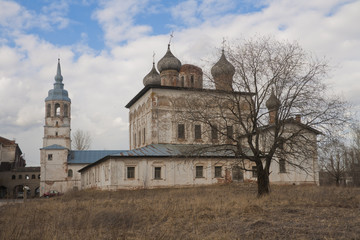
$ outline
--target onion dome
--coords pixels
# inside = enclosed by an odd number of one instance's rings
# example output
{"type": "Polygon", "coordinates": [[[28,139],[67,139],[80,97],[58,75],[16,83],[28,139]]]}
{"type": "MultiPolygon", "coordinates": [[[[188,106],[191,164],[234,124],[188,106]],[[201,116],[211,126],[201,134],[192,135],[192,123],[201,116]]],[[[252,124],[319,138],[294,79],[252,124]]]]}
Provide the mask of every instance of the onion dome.
{"type": "Polygon", "coordinates": [[[160,85],[161,83],[161,79],[159,74],[155,67],[155,63],[153,61],[153,66],[151,70],[143,79],[143,83],[145,86],[150,85],[160,85]]]}
{"type": "Polygon", "coordinates": [[[267,101],[266,102],[266,107],[270,110],[275,110],[279,108],[281,104],[280,100],[275,96],[273,88],[271,94],[271,95],[267,101]]]}
{"type": "Polygon", "coordinates": [[[166,53],[162,59],[160,59],[157,65],[157,67],[160,73],[165,70],[175,70],[179,72],[181,67],[181,63],[179,59],[178,59],[171,53],[170,48],[170,44],[168,44],[168,49],[166,53]]]}
{"type": "Polygon", "coordinates": [[[214,78],[225,76],[228,76],[232,78],[235,73],[235,68],[226,58],[224,52],[224,50],[222,50],[222,54],[220,59],[219,60],[211,69],[211,73],[214,78]]]}

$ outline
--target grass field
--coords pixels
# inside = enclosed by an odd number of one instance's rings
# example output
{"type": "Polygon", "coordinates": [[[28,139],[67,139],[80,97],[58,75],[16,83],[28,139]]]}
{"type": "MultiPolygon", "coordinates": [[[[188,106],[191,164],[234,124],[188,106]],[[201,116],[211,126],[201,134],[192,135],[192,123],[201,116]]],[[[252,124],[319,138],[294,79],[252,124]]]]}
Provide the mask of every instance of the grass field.
{"type": "Polygon", "coordinates": [[[56,198],[31,200],[24,203],[10,204],[0,207],[0,239],[360,239],[360,188],[319,187],[311,186],[272,186],[272,195],[257,199],[256,194],[256,186],[252,184],[230,184],[224,185],[179,189],[162,189],[127,191],[86,191],[72,192],[56,198]]]}

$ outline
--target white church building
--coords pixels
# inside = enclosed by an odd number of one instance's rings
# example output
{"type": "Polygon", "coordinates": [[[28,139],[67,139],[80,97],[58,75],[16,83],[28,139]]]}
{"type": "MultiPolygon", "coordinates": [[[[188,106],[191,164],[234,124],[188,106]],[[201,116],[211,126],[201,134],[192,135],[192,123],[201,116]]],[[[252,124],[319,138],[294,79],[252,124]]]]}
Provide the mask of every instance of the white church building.
{"type": "MultiPolygon", "coordinates": [[[[239,165],[239,160],[229,148],[221,148],[223,142],[228,142],[228,138],[237,132],[236,126],[227,126],[227,136],[221,135],[203,123],[188,121],[180,117],[186,110],[184,101],[192,97],[205,99],[212,95],[224,95],[231,88],[233,75],[235,70],[231,63],[227,61],[223,50],[220,60],[212,68],[211,72],[215,80],[215,89],[203,89],[203,73],[201,68],[188,64],[183,64],[171,53],[169,44],[166,54],[157,64],[157,71],[154,62],[151,72],[143,78],[144,87],[126,106],[129,110],[129,134],[130,150],[119,150],[107,151],[87,150],[83,151],[71,150],[71,101],[64,87],[59,61],[57,68],[57,72],[53,89],[49,90],[48,96],[45,100],[45,119],[43,143],[41,150],[41,173],[40,190],[42,194],[50,190],[55,190],[63,192],[74,189],[83,189],[92,188],[109,190],[203,185],[239,181],[256,181],[256,171],[244,171],[243,168],[252,169],[254,163],[247,161],[242,161],[243,165],[239,165]]],[[[302,166],[308,170],[303,171],[284,161],[274,161],[271,166],[270,182],[281,184],[318,184],[318,170],[317,157],[315,153],[311,159],[302,160],[302,166]]],[[[306,132],[308,139],[309,149],[316,149],[318,131],[307,127],[306,132]]],[[[236,93],[245,106],[248,99],[252,97],[251,93],[239,92],[236,93]]],[[[289,128],[301,128],[302,124],[297,120],[287,122],[289,128]]],[[[277,100],[272,93],[267,103],[269,109],[277,100]]]]}

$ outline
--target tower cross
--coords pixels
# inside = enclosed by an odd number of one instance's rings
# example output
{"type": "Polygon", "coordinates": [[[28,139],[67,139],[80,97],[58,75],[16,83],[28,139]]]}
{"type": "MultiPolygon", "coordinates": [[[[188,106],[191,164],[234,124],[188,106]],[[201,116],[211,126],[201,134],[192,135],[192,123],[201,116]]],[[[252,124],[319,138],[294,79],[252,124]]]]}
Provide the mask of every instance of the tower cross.
{"type": "Polygon", "coordinates": [[[173,37],[174,37],[173,32],[173,30],[170,35],[169,46],[173,37]]]}
{"type": "Polygon", "coordinates": [[[223,37],[222,45],[222,49],[224,52],[225,45],[225,41],[226,43],[225,37],[223,37]]]}

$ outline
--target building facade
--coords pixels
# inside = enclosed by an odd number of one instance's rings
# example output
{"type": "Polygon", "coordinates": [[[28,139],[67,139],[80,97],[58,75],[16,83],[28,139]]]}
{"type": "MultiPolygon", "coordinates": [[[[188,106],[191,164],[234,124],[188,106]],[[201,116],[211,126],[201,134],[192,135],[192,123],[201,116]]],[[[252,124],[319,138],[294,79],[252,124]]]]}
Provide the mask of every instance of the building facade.
{"type": "MultiPolygon", "coordinates": [[[[202,185],[238,181],[256,181],[256,171],[244,171],[243,169],[254,169],[254,163],[245,160],[241,161],[234,154],[229,143],[230,139],[241,134],[240,130],[230,120],[225,125],[215,117],[225,113],[215,107],[209,112],[203,111],[204,107],[200,102],[210,104],[213,96],[224,99],[229,99],[228,92],[232,90],[232,84],[235,70],[231,63],[227,61],[224,50],[219,60],[211,69],[214,80],[215,89],[203,89],[203,74],[201,68],[187,64],[183,65],[172,53],[169,45],[166,55],[157,63],[158,73],[153,62],[152,70],[143,79],[144,87],[126,106],[129,110],[129,142],[130,150],[107,156],[81,169],[81,188],[116,189],[143,188],[202,185]],[[215,116],[213,125],[197,121],[189,116],[189,112],[198,112],[215,116]],[[213,131],[220,128],[224,131],[213,131]],[[226,144],[227,148],[220,148],[226,144]],[[193,111],[189,111],[190,106],[193,111]]],[[[316,150],[316,137],[319,132],[314,129],[306,128],[301,123],[300,119],[290,120],[286,123],[286,131],[290,132],[302,130],[307,137],[307,150],[315,153],[310,156],[304,156],[297,159],[302,169],[287,163],[284,156],[276,155],[270,170],[270,179],[271,183],[288,184],[318,184],[318,170],[316,150]]],[[[248,112],[252,108],[249,104],[252,94],[245,92],[236,92],[236,97],[243,112],[248,112]]],[[[269,110],[269,127],[274,119],[276,109],[279,102],[272,93],[266,105],[269,110]]],[[[263,149],[266,150],[266,143],[272,135],[272,127],[263,130],[262,141],[263,149]]],[[[244,138],[244,147],[246,142],[244,138]]]]}
{"type": "Polygon", "coordinates": [[[15,141],[0,137],[0,198],[12,198],[23,197],[23,192],[25,186],[29,187],[28,193],[28,197],[34,197],[39,195],[40,171],[40,167],[26,167],[26,162],[23,156],[23,154],[19,146],[15,141]]]}

